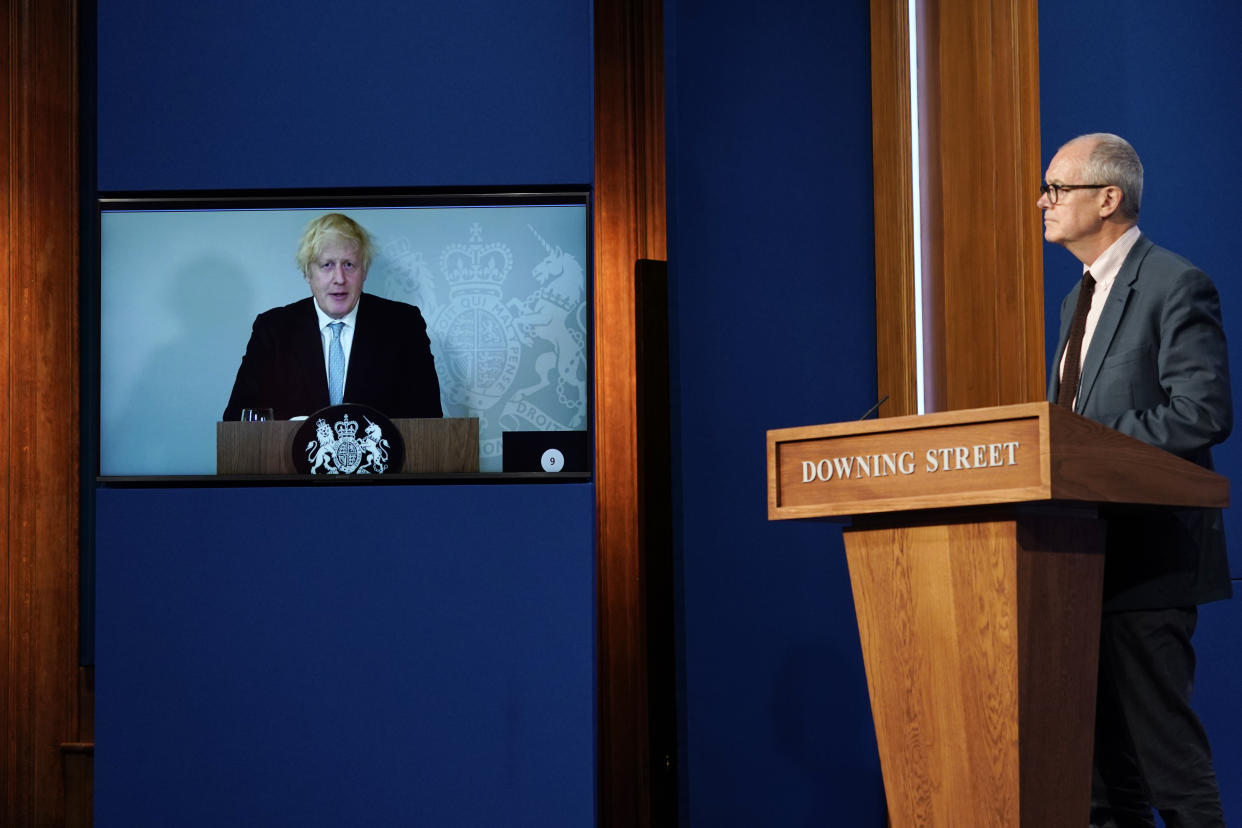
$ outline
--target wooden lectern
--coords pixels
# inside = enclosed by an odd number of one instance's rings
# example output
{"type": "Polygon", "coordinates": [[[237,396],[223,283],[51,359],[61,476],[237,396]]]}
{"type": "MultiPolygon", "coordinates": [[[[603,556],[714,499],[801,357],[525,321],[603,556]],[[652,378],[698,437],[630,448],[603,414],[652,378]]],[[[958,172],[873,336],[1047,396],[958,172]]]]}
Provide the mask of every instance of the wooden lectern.
{"type": "MultiPolygon", "coordinates": [[[[411,419],[399,418],[392,421],[405,442],[405,458],[400,473],[442,473],[479,472],[479,435],[477,418],[443,418],[411,419]]],[[[222,421],[217,423],[217,475],[295,475],[292,456],[292,441],[302,422],[298,421],[277,420],[261,422],[222,421]]]]}
{"type": "Polygon", "coordinates": [[[1029,404],[768,431],[767,440],[769,519],[852,518],[845,544],[891,822],[895,828],[911,827],[1086,826],[1088,819],[1104,540],[1099,504],[1224,507],[1229,499],[1226,478],[1048,403],[1029,404]]]}

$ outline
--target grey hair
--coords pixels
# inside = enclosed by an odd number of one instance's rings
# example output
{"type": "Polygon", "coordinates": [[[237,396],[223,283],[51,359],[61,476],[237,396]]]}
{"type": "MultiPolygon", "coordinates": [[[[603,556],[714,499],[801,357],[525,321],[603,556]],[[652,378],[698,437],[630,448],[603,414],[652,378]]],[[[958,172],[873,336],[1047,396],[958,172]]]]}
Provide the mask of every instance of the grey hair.
{"type": "Polygon", "coordinates": [[[1122,191],[1123,196],[1118,210],[1122,217],[1134,220],[1138,218],[1141,204],[1143,185],[1143,167],[1138,155],[1131,145],[1124,139],[1112,133],[1091,133],[1074,140],[1088,140],[1095,143],[1081,171],[1085,182],[1115,185],[1122,191]]]}

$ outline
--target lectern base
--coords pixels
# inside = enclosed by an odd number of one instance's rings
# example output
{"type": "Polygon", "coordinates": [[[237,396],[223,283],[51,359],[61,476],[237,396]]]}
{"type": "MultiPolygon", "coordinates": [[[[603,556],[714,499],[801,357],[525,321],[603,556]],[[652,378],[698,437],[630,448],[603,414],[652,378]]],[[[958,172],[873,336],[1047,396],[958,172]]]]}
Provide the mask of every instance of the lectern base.
{"type": "Polygon", "coordinates": [[[1097,658],[1103,572],[1104,527],[1092,508],[1059,509],[1053,504],[920,512],[858,518],[844,537],[892,827],[939,826],[994,828],[1001,826],[1085,826],[1088,821],[1097,658]]]}

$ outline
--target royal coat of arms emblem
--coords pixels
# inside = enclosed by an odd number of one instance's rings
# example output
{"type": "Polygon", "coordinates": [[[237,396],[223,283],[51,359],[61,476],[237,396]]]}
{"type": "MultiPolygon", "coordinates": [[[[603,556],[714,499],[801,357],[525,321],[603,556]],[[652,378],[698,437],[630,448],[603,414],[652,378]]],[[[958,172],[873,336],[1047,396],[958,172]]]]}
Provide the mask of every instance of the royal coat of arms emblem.
{"type": "Polygon", "coordinates": [[[323,409],[307,419],[295,436],[293,446],[293,461],[299,472],[320,475],[382,474],[400,470],[404,456],[404,444],[395,427],[386,417],[364,406],[346,404],[323,409]]]}

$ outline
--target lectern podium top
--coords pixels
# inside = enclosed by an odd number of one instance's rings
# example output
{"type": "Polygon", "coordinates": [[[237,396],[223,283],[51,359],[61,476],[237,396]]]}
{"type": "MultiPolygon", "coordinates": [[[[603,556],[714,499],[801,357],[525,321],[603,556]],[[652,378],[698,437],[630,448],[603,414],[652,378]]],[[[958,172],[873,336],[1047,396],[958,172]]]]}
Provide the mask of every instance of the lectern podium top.
{"type": "Polygon", "coordinates": [[[929,414],[771,430],[767,432],[768,519],[828,517],[979,505],[1048,501],[1143,504],[1191,507],[1222,507],[1228,505],[1228,481],[1220,475],[1047,402],[1042,402],[929,414]]]}
{"type": "MultiPolygon", "coordinates": [[[[399,418],[392,421],[400,433],[405,445],[404,459],[399,473],[477,473],[479,469],[478,418],[399,418]]],[[[297,421],[276,420],[261,422],[222,421],[217,423],[217,475],[297,475],[292,454],[293,440],[302,423],[297,421]]]]}

